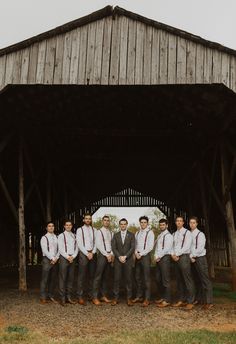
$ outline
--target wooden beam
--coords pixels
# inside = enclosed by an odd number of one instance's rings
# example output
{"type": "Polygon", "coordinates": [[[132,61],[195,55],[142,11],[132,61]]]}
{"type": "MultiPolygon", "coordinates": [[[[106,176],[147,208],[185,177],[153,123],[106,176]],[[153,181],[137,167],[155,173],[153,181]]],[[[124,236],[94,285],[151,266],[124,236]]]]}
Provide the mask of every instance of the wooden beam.
{"type": "Polygon", "coordinates": [[[24,205],[24,172],[23,151],[23,141],[21,137],[20,136],[19,145],[19,158],[18,156],[19,162],[19,212],[18,210],[19,218],[19,290],[22,291],[26,291],[27,289],[26,274],[26,257],[25,236],[25,226],[24,205]]]}
{"type": "Polygon", "coordinates": [[[236,291],[236,234],[234,218],[234,214],[232,200],[230,191],[227,186],[228,185],[229,177],[229,173],[228,158],[226,152],[225,146],[223,143],[221,146],[221,165],[222,187],[222,191],[224,200],[225,212],[225,217],[227,228],[229,241],[231,252],[232,279],[232,287],[233,291],[236,291]]]}
{"type": "Polygon", "coordinates": [[[52,184],[51,186],[52,178],[52,173],[50,165],[48,163],[47,173],[47,177],[46,188],[47,186],[46,193],[46,219],[47,221],[51,221],[52,217],[52,184]]]}
{"type": "Polygon", "coordinates": [[[207,175],[205,173],[205,178],[210,188],[211,194],[212,192],[213,197],[215,200],[221,213],[225,220],[225,210],[224,206],[219,197],[212,183],[207,175]]]}
{"type": "MultiPolygon", "coordinates": [[[[33,191],[37,184],[37,180],[38,180],[43,170],[44,165],[42,164],[41,168],[40,169],[35,177],[28,190],[27,191],[25,198],[25,206],[26,206],[28,202],[33,191]]],[[[43,206],[43,210],[44,212],[44,208],[43,206]]]]}
{"type": "Polygon", "coordinates": [[[17,224],[18,224],[18,217],[17,208],[16,208],[14,203],[11,197],[6,185],[2,176],[0,172],[0,187],[1,187],[4,194],[7,202],[14,218],[15,219],[17,224]]]}
{"type": "Polygon", "coordinates": [[[7,135],[0,143],[0,153],[2,153],[7,146],[11,139],[13,135],[13,133],[11,133],[7,135]]]}

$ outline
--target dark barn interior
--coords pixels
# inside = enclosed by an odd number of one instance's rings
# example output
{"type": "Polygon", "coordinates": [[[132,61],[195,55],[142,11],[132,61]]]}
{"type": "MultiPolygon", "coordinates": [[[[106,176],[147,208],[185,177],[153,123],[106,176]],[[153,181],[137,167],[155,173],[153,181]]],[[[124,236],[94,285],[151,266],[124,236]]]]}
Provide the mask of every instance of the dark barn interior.
{"type": "Polygon", "coordinates": [[[194,214],[201,218],[201,226],[207,236],[211,275],[214,276],[214,266],[228,267],[232,270],[233,286],[236,290],[236,246],[233,207],[236,203],[235,181],[236,153],[235,93],[222,84],[196,85],[123,86],[33,85],[9,85],[0,93],[0,213],[1,237],[0,264],[3,266],[20,264],[20,288],[24,289],[25,262],[29,262],[27,247],[29,232],[35,242],[43,234],[45,220],[53,219],[61,231],[61,220],[68,215],[79,225],[81,220],[81,215],[85,209],[93,211],[92,205],[104,198],[127,188],[131,188],[160,201],[160,208],[168,217],[172,225],[175,214],[183,214],[187,220],[188,216],[194,214]]]}

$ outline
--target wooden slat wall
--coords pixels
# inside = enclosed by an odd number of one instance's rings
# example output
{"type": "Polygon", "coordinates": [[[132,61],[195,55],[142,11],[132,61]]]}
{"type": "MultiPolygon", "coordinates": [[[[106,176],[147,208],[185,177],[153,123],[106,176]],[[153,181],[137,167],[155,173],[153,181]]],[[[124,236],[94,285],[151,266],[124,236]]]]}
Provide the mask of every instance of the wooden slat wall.
{"type": "Polygon", "coordinates": [[[167,32],[147,25],[124,16],[118,16],[114,18],[108,17],[83,26],[66,33],[34,44],[24,49],[0,57],[0,90],[6,85],[13,83],[32,84],[36,83],[49,84],[101,84],[105,85],[166,84],[222,83],[236,92],[236,57],[221,51],[207,47],[167,32]]]}

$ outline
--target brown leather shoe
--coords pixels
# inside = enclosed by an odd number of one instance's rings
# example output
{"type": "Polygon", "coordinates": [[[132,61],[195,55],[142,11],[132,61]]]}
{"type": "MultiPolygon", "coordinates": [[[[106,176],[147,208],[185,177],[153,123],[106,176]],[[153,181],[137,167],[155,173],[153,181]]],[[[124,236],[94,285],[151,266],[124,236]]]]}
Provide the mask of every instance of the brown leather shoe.
{"type": "Polygon", "coordinates": [[[57,303],[59,302],[52,297],[50,299],[49,297],[49,301],[55,304],[59,304],[57,303]]]}
{"type": "Polygon", "coordinates": [[[205,304],[202,308],[202,309],[207,310],[209,310],[213,308],[215,306],[212,304],[205,304]]]}
{"type": "Polygon", "coordinates": [[[142,304],[141,305],[142,307],[146,307],[149,306],[150,303],[149,300],[144,300],[142,304]]]}
{"type": "Polygon", "coordinates": [[[111,303],[113,301],[109,299],[105,296],[104,296],[100,298],[100,301],[107,303],[111,303]]]}
{"type": "Polygon", "coordinates": [[[47,304],[48,302],[48,300],[46,299],[40,299],[40,304],[47,304]]]}
{"type": "Polygon", "coordinates": [[[95,299],[92,299],[92,303],[97,306],[101,306],[102,304],[97,298],[93,298],[95,299]]]}
{"type": "Polygon", "coordinates": [[[77,302],[72,300],[71,298],[68,298],[66,302],[67,303],[75,305],[77,302]]]}
{"type": "Polygon", "coordinates": [[[163,299],[158,299],[154,301],[156,302],[154,303],[159,304],[161,303],[165,300],[163,299]]]}
{"type": "Polygon", "coordinates": [[[134,305],[131,299],[128,299],[127,302],[128,307],[129,306],[133,306],[134,305]]]}
{"type": "Polygon", "coordinates": [[[136,298],[132,300],[132,303],[142,303],[143,301],[143,299],[141,298],[136,297],[136,298]]]}
{"type": "Polygon", "coordinates": [[[170,306],[170,303],[166,302],[167,301],[162,301],[162,302],[157,304],[157,307],[162,308],[164,308],[170,306]]]}
{"type": "Polygon", "coordinates": [[[188,310],[192,310],[194,307],[194,305],[192,304],[187,304],[185,307],[184,305],[184,309],[188,310]]]}
{"type": "Polygon", "coordinates": [[[83,298],[79,298],[78,300],[78,304],[85,306],[86,306],[86,302],[83,298]]]}
{"type": "Polygon", "coordinates": [[[118,304],[118,301],[114,299],[113,301],[112,299],[111,305],[114,306],[118,304]]]}
{"type": "Polygon", "coordinates": [[[173,307],[182,307],[186,305],[184,302],[180,301],[177,302],[171,305],[173,307]]]}

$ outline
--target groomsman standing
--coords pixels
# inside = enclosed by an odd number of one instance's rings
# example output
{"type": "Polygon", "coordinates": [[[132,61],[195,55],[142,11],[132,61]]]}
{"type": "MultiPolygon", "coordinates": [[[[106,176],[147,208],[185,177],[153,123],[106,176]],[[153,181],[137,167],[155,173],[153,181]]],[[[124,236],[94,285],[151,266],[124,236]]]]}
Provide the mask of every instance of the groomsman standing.
{"type": "Polygon", "coordinates": [[[170,275],[171,265],[171,256],[173,245],[173,238],[172,234],[168,230],[168,222],[166,219],[162,219],[159,221],[159,225],[161,232],[157,238],[157,240],[154,257],[156,262],[156,276],[157,280],[158,288],[160,292],[160,299],[156,301],[158,307],[163,308],[169,306],[171,301],[171,279],[170,275]]]}
{"type": "Polygon", "coordinates": [[[119,222],[120,231],[114,234],[112,241],[112,250],[115,257],[114,266],[114,285],[113,289],[114,299],[112,302],[112,306],[118,304],[120,283],[122,276],[122,272],[124,272],[126,284],[127,296],[127,302],[128,306],[133,306],[132,299],[131,301],[132,295],[132,277],[133,259],[133,255],[135,248],[135,237],[133,233],[127,230],[128,222],[124,217],[119,222]]]}
{"type": "Polygon", "coordinates": [[[88,295],[89,299],[92,299],[92,287],[94,275],[96,267],[96,230],[92,226],[92,216],[89,214],[85,214],[83,218],[84,225],[80,228],[77,229],[76,238],[79,250],[79,263],[78,280],[77,289],[78,303],[81,305],[86,305],[86,302],[84,298],[84,287],[87,271],[88,273],[88,295]]]}
{"type": "Polygon", "coordinates": [[[49,299],[52,303],[58,303],[54,298],[55,285],[57,274],[57,266],[58,266],[57,262],[59,258],[58,246],[58,242],[57,237],[54,233],[55,226],[53,222],[47,222],[46,227],[47,233],[42,237],[40,242],[43,256],[42,261],[42,274],[40,288],[40,302],[43,304],[47,303],[49,299]]]}
{"type": "Polygon", "coordinates": [[[195,296],[194,288],[194,284],[191,271],[190,251],[192,242],[192,237],[191,232],[187,229],[183,227],[184,223],[184,217],[178,216],[175,221],[177,229],[173,235],[174,241],[172,255],[172,259],[174,260],[176,267],[176,271],[178,291],[178,301],[171,306],[176,307],[184,307],[188,310],[190,310],[195,306],[193,305],[195,296]]]}
{"type": "Polygon", "coordinates": [[[141,216],[139,220],[140,224],[140,229],[135,235],[135,256],[136,260],[135,269],[135,276],[137,284],[137,292],[136,297],[133,301],[134,303],[138,302],[142,302],[142,306],[146,307],[150,304],[151,288],[151,278],[150,274],[151,256],[151,252],[153,248],[154,244],[154,235],[153,231],[149,228],[148,223],[149,219],[145,216],[141,216]],[[142,298],[144,293],[144,299],[142,298]]]}
{"type": "Polygon", "coordinates": [[[97,263],[95,275],[93,285],[93,297],[92,301],[95,306],[101,305],[101,301],[108,303],[112,302],[108,298],[108,290],[107,286],[108,282],[111,263],[113,262],[113,255],[111,246],[112,234],[109,228],[110,226],[110,220],[109,216],[104,215],[102,221],[103,227],[97,231],[96,238],[96,246],[98,251],[97,258],[97,263]],[[101,290],[101,297],[99,301],[98,295],[101,290]]]}
{"type": "Polygon", "coordinates": [[[197,228],[198,224],[198,218],[194,216],[189,219],[189,224],[191,231],[192,237],[192,241],[190,257],[192,262],[193,263],[199,278],[201,285],[195,287],[202,289],[203,293],[203,300],[202,300],[204,304],[203,309],[207,310],[212,308],[213,306],[212,285],[209,277],[208,266],[206,256],[206,251],[205,247],[206,241],[205,234],[197,228]]]}
{"type": "Polygon", "coordinates": [[[60,256],[59,265],[59,292],[61,300],[60,304],[64,307],[66,302],[72,304],[77,303],[72,300],[72,296],[74,276],[75,259],[78,253],[78,248],[75,235],[72,233],[73,223],[69,220],[64,221],[64,232],[58,236],[58,243],[60,256]]]}

